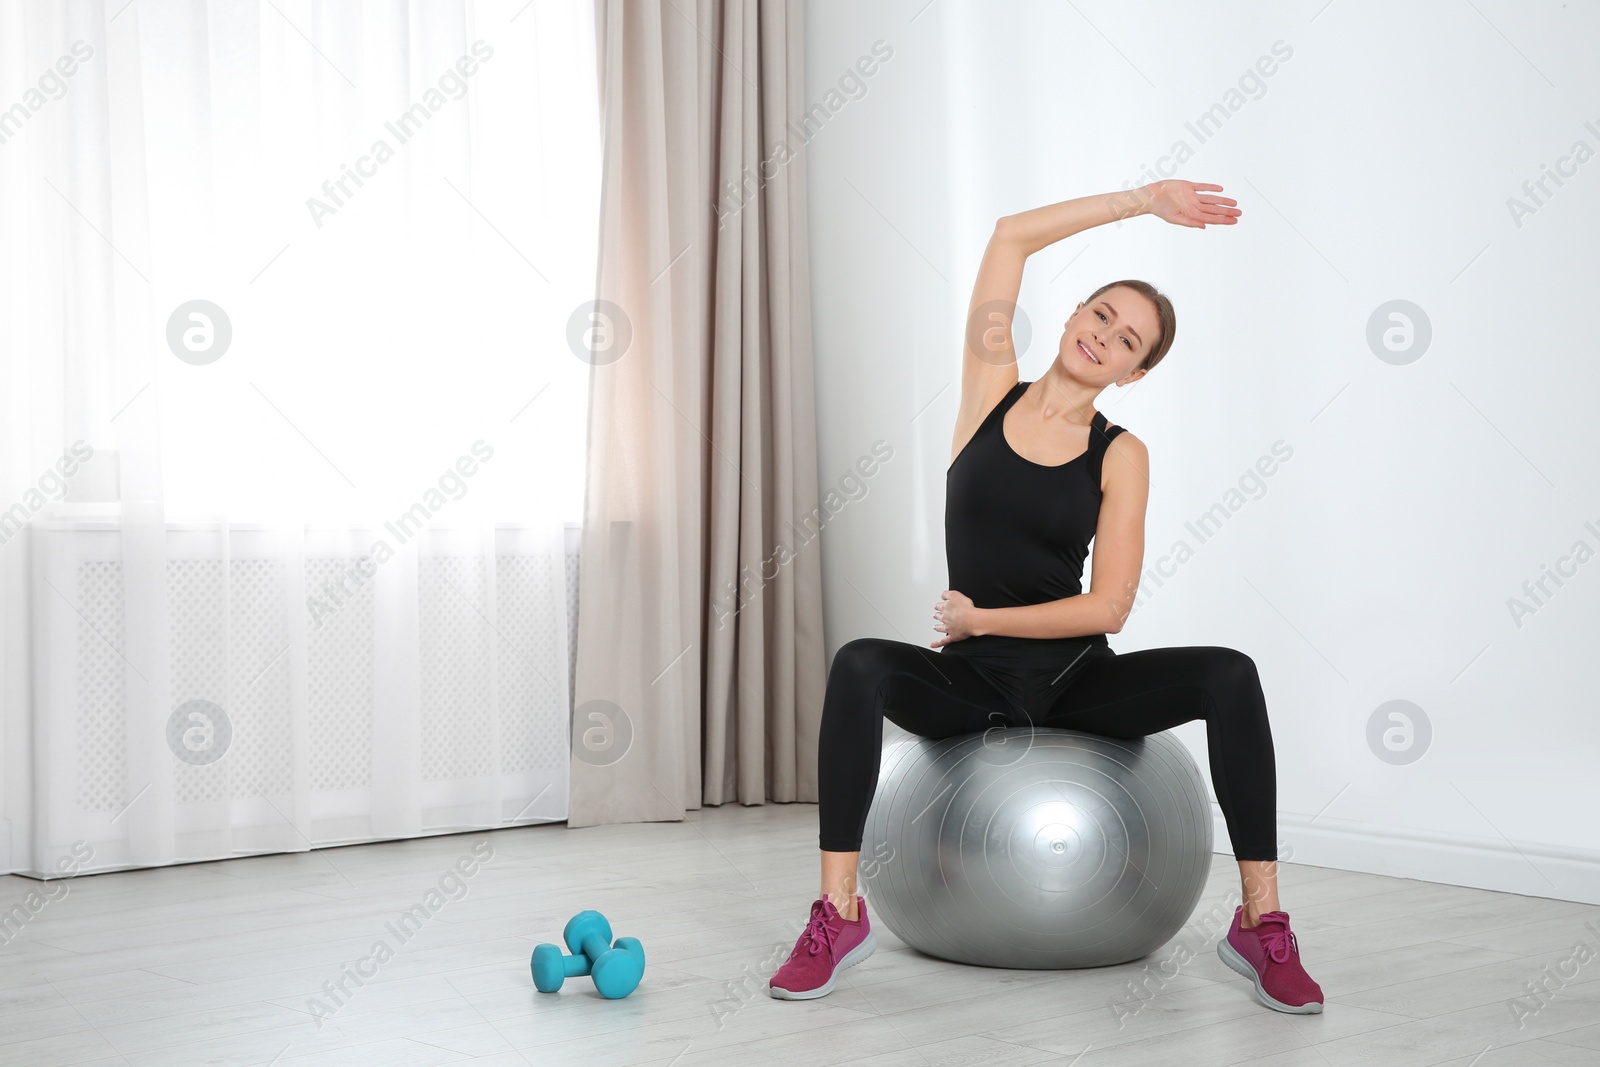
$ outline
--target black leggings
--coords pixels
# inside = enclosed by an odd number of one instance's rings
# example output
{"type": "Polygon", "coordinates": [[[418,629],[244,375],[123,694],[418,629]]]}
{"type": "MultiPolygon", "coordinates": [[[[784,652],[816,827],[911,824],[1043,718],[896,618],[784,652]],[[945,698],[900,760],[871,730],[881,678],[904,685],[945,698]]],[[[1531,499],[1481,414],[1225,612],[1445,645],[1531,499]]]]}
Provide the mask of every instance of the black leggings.
{"type": "Polygon", "coordinates": [[[1211,778],[1237,860],[1276,860],[1276,783],[1274,750],[1264,696],[1254,661],[1241,651],[1219,646],[1165,647],[1118,654],[1105,645],[1080,644],[1069,655],[1053,651],[1055,661],[1000,668],[984,660],[901,641],[861,637],[837,650],[827,679],[818,752],[820,845],[824,851],[858,852],[879,776],[884,716],[913,734],[937,739],[1004,726],[1059,727],[1127,739],[1145,736],[1197,719],[1206,720],[1211,778]]]}

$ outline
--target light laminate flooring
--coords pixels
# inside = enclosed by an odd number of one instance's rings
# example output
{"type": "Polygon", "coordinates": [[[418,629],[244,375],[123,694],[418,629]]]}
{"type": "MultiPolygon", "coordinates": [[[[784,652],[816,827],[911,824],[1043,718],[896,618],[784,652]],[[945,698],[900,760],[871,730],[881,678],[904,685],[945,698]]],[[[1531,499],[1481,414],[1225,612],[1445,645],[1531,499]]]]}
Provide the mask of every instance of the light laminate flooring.
{"type": "MultiPolygon", "coordinates": [[[[1247,1065],[1255,1067],[1520,1067],[1600,1065],[1600,907],[1291,864],[1281,865],[1281,905],[1290,913],[1305,965],[1328,997],[1323,1014],[1293,1017],[1263,1008],[1214,950],[1238,892],[1237,866],[1221,853],[1191,924],[1144,961],[1082,971],[1011,971],[952,964],[909,949],[880,923],[878,950],[822,999],[790,1003],[769,998],[765,982],[797,937],[818,887],[815,805],[728,806],[691,812],[686,821],[577,829],[545,825],[90,876],[49,884],[56,896],[0,943],[0,1065],[134,1064],[139,1067],[475,1064],[481,1067],[536,1065],[958,1067],[962,1065],[1247,1065]],[[586,978],[571,979],[558,995],[534,990],[528,960],[537,942],[558,942],[567,918],[586,907],[603,911],[617,936],[639,937],[649,961],[641,988],[624,1000],[603,1000],[586,978]]],[[[46,883],[0,876],[0,911],[46,883]]]]}

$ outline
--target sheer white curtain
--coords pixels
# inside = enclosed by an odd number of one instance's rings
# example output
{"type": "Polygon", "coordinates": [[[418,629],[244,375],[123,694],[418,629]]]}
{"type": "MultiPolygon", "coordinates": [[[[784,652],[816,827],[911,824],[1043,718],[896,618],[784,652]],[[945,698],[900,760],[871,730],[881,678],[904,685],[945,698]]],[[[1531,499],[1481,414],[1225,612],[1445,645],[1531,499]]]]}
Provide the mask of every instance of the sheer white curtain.
{"type": "Polygon", "coordinates": [[[11,828],[9,869],[47,872],[90,848],[77,870],[141,866],[566,817],[569,755],[568,531],[581,514],[588,365],[571,336],[593,291],[598,172],[593,10],[588,0],[344,4],[303,2],[109,4],[0,6],[0,289],[0,417],[0,590],[5,618],[3,813],[11,828]]]}

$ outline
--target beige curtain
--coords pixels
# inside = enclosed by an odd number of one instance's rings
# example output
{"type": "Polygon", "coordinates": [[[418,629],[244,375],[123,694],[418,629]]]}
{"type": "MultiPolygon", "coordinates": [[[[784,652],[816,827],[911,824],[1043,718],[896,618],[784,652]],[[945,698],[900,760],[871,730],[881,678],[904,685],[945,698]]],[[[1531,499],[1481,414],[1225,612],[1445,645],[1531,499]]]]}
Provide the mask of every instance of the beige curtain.
{"type": "Polygon", "coordinates": [[[570,826],[677,819],[704,804],[816,801],[816,739],[826,672],[822,627],[817,483],[803,144],[803,5],[796,0],[596,0],[604,163],[597,293],[579,350],[593,362],[579,600],[570,826]]]}

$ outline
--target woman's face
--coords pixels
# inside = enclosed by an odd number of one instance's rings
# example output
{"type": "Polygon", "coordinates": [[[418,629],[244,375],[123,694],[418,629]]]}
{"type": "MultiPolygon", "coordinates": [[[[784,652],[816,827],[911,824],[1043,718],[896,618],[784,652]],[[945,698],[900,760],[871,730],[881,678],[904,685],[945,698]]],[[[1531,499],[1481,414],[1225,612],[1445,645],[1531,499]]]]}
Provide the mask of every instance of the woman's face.
{"type": "Polygon", "coordinates": [[[1087,303],[1080,303],[1065,323],[1057,357],[1074,378],[1101,385],[1144,376],[1145,371],[1134,371],[1159,337],[1159,323],[1153,303],[1141,294],[1125,287],[1113,287],[1087,303]]]}

